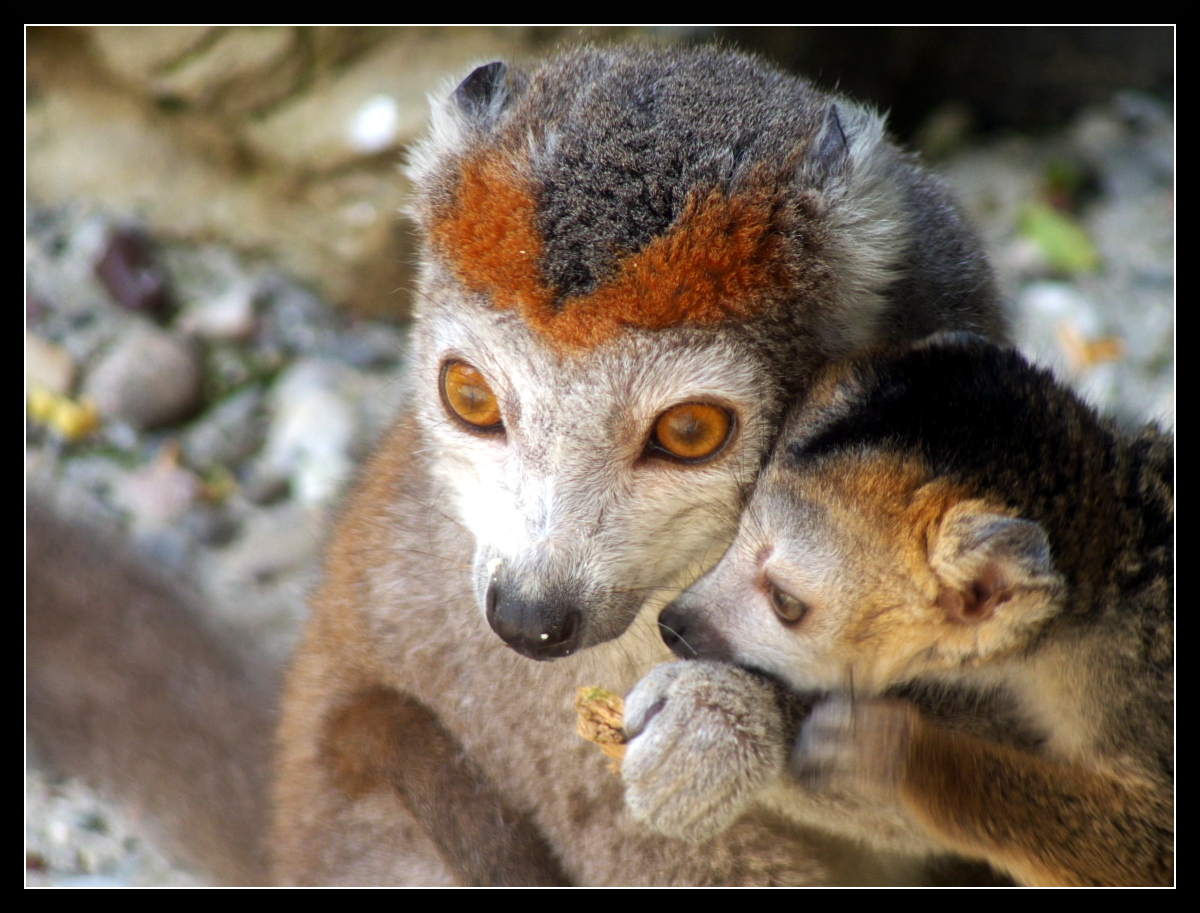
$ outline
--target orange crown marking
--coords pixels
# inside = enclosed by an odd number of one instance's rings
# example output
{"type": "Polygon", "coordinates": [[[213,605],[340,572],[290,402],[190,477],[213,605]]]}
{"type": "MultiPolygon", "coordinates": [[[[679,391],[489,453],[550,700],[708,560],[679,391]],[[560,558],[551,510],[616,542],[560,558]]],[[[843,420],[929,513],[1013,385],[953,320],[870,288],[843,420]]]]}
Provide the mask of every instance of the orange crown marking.
{"type": "Polygon", "coordinates": [[[543,284],[538,267],[543,249],[538,229],[535,187],[497,158],[476,157],[464,165],[453,211],[432,226],[432,241],[453,266],[460,279],[474,291],[490,295],[496,308],[517,308],[529,325],[558,346],[589,349],[614,337],[622,328],[659,329],[689,323],[712,325],[730,319],[747,319],[763,309],[762,292],[783,283],[786,272],[783,256],[784,236],[772,226],[777,201],[769,186],[730,197],[719,189],[692,192],[670,231],[623,260],[616,275],[592,294],[564,299],[557,307],[554,292],[543,284]]]}
{"type": "Polygon", "coordinates": [[[467,161],[462,170],[455,202],[448,216],[436,220],[431,229],[431,240],[455,270],[460,279],[473,291],[489,294],[497,307],[550,308],[553,296],[542,284],[538,266],[542,255],[542,242],[537,226],[537,205],[532,186],[500,157],[478,156],[467,161]]]}

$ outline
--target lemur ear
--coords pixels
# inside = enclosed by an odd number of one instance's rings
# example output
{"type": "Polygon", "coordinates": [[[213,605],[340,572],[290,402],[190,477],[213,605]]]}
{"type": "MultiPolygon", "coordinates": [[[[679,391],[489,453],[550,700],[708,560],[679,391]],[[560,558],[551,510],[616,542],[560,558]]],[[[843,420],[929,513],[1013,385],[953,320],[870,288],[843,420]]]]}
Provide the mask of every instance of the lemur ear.
{"type": "Polygon", "coordinates": [[[476,68],[460,83],[451,96],[453,102],[468,121],[477,126],[489,126],[503,108],[508,96],[506,81],[509,67],[503,61],[495,61],[476,68]]]}
{"type": "Polygon", "coordinates": [[[826,109],[822,125],[813,143],[808,156],[809,162],[815,165],[827,174],[840,174],[844,171],[849,160],[849,145],[839,117],[837,105],[831,103],[826,109]]]}
{"type": "Polygon", "coordinates": [[[1011,602],[1013,611],[1027,612],[1031,601],[1043,606],[1057,597],[1063,586],[1062,578],[1054,570],[1049,539],[1043,527],[1035,522],[1014,518],[988,510],[981,502],[963,502],[947,511],[931,544],[930,563],[943,586],[936,601],[949,621],[965,624],[978,624],[986,621],[1011,602]]]}

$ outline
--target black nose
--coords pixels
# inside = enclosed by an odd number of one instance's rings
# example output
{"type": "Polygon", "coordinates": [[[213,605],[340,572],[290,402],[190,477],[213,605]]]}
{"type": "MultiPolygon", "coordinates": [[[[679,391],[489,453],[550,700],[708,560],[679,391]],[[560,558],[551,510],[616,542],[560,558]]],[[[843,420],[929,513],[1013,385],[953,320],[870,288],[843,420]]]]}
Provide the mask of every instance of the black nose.
{"type": "Polygon", "coordinates": [[[658,622],[661,636],[665,644],[678,656],[682,658],[695,658],[697,654],[696,650],[690,645],[687,638],[689,630],[692,626],[686,613],[675,604],[671,603],[660,614],[658,622]]]}
{"type": "Polygon", "coordinates": [[[582,622],[582,613],[573,603],[559,599],[523,599],[495,581],[491,581],[486,596],[486,617],[494,632],[508,645],[525,656],[538,660],[551,660],[569,655],[578,649],[582,622]]]}

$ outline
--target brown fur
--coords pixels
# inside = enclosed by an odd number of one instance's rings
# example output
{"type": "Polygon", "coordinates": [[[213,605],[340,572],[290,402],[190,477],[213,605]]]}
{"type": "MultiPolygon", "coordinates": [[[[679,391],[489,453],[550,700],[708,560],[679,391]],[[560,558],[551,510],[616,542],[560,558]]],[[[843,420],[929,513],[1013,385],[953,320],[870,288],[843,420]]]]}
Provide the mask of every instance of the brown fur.
{"type": "Polygon", "coordinates": [[[987,858],[1026,885],[1172,885],[1174,878],[1173,860],[1151,834],[1171,827],[1173,808],[1168,794],[1137,770],[1108,770],[1086,763],[1065,763],[942,729],[910,713],[912,729],[901,788],[907,802],[929,829],[946,837],[959,851],[987,858]]]}
{"type": "Polygon", "coordinates": [[[590,346],[606,340],[623,327],[658,329],[690,323],[710,325],[732,319],[745,320],[759,312],[764,291],[784,284],[778,251],[783,241],[772,229],[772,199],[750,195],[727,196],[716,188],[705,195],[693,192],[674,229],[621,263],[619,275],[592,295],[569,304],[557,324],[544,318],[532,324],[548,332],[553,325],[552,337],[575,345],[590,346]]]}
{"type": "Polygon", "coordinates": [[[806,275],[786,275],[781,249],[785,238],[777,222],[784,217],[770,181],[748,182],[759,189],[731,196],[716,188],[705,193],[693,191],[672,230],[621,261],[618,274],[590,295],[559,301],[537,274],[542,244],[537,228],[536,191],[500,153],[487,149],[464,162],[454,204],[434,221],[430,239],[469,289],[489,294],[495,307],[518,309],[527,323],[554,344],[571,349],[590,349],[613,338],[622,328],[659,329],[687,324],[714,325],[731,319],[744,320],[759,314],[770,289],[787,288],[794,294],[821,281],[822,265],[814,250],[806,275]]]}
{"type": "Polygon", "coordinates": [[[335,774],[335,786],[354,799],[378,790],[390,791],[416,821],[424,825],[425,833],[462,884],[481,886],[566,885],[566,877],[541,835],[526,818],[510,810],[432,712],[413,699],[386,688],[373,687],[354,695],[349,703],[331,714],[323,747],[325,754],[322,763],[335,774]]]}
{"type": "Polygon", "coordinates": [[[1169,795],[1136,765],[1116,766],[1094,760],[1066,761],[1049,757],[1036,745],[1023,749],[938,724],[911,704],[891,699],[860,699],[819,709],[802,741],[802,752],[825,752],[821,766],[802,759],[801,777],[814,790],[853,789],[882,802],[899,801],[919,825],[942,845],[966,857],[983,859],[1027,886],[1165,886],[1173,883],[1174,869],[1170,852],[1164,852],[1163,834],[1170,832],[1173,810],[1169,795]],[[833,759],[830,745],[841,756],[833,759]]]}
{"type": "Polygon", "coordinates": [[[104,537],[63,521],[39,503],[30,503],[27,518],[27,574],[30,581],[26,604],[27,717],[30,737],[43,760],[57,770],[101,782],[117,798],[130,802],[156,829],[170,852],[189,860],[203,859],[213,877],[232,884],[260,884],[267,879],[267,788],[278,671],[244,659],[228,640],[214,632],[177,586],[152,574],[131,556],[115,555],[104,537]]]}
{"type": "Polygon", "coordinates": [[[542,241],[537,229],[535,189],[521,171],[509,164],[507,156],[487,148],[463,162],[453,204],[433,220],[430,230],[430,244],[446,258],[467,288],[478,293],[489,292],[496,307],[536,311],[550,307],[550,292],[542,286],[538,265],[542,254],[542,241]]]}

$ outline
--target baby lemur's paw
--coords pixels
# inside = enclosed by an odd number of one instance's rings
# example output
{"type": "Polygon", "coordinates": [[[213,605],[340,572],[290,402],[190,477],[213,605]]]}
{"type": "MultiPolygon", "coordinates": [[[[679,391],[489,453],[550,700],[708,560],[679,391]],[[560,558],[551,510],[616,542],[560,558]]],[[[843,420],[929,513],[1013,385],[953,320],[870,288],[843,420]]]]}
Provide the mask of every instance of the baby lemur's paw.
{"type": "Polygon", "coordinates": [[[625,730],[631,739],[621,770],[626,787],[626,803],[634,818],[669,836],[698,841],[713,836],[727,828],[743,813],[760,790],[783,773],[787,751],[783,720],[773,685],[761,677],[724,663],[696,660],[662,664],[650,672],[626,698],[625,730]]]}
{"type": "Polygon", "coordinates": [[[874,699],[853,699],[843,696],[831,696],[815,706],[804,723],[792,752],[790,764],[793,773],[805,787],[814,792],[836,791],[863,794],[877,799],[895,796],[904,773],[910,743],[919,719],[916,709],[905,701],[874,699]]]}

